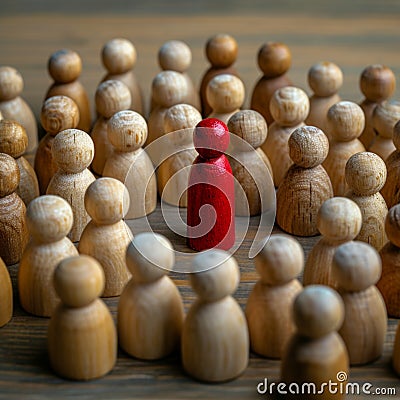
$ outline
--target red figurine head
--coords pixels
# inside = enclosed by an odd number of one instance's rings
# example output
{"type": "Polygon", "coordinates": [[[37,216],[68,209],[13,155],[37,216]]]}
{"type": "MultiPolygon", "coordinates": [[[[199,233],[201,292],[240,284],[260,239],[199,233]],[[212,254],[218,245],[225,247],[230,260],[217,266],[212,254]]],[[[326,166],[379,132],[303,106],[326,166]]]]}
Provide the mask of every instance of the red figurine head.
{"type": "Polygon", "coordinates": [[[193,139],[195,147],[200,156],[206,159],[216,158],[226,151],[229,145],[230,138],[229,131],[225,123],[215,118],[206,118],[198,123],[194,130],[193,139]]]}

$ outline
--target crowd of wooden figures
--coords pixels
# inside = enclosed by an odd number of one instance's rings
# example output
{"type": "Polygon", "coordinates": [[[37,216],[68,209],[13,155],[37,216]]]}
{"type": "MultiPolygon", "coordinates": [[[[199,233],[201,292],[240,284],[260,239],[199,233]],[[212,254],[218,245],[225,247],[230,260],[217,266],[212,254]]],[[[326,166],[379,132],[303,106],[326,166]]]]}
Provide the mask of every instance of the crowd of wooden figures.
{"type": "MultiPolygon", "coordinates": [[[[32,111],[22,98],[23,78],[13,67],[0,67],[0,258],[0,325],[6,324],[12,316],[12,288],[6,265],[18,264],[18,289],[21,306],[32,315],[51,317],[48,333],[48,348],[52,368],[63,377],[86,380],[104,375],[115,366],[118,339],[121,348],[134,357],[150,360],[161,358],[180,348],[183,366],[189,375],[204,381],[226,381],[239,375],[248,364],[249,348],[263,357],[282,358],[281,378],[288,382],[326,382],[351,365],[373,362],[382,354],[387,326],[387,316],[400,317],[400,119],[400,103],[389,99],[395,91],[395,75],[384,65],[368,65],[361,73],[360,88],[365,97],[361,104],[341,100],[338,94],[343,81],[342,70],[332,62],[321,62],[309,68],[308,81],[313,94],[309,97],[302,89],[293,86],[288,75],[292,57],[286,44],[268,43],[259,48],[258,63],[263,75],[253,88],[250,109],[242,110],[245,91],[234,65],[238,44],[230,35],[218,34],[208,40],[205,53],[211,65],[204,76],[198,93],[186,71],[191,64],[191,51],[185,43],[175,40],[166,42],[157,53],[161,70],[153,80],[149,115],[145,120],[143,96],[133,70],[136,60],[135,47],[126,39],[113,39],[103,47],[101,57],[107,72],[95,93],[97,117],[93,124],[87,93],[79,80],[82,67],[80,56],[70,49],[54,52],[48,62],[48,70],[54,82],[45,96],[39,121],[47,134],[38,142],[37,124],[32,111]],[[157,194],[174,206],[188,207],[185,190],[189,174],[184,175],[171,190],[162,192],[173,174],[192,164],[197,155],[191,134],[174,137],[177,152],[160,165],[155,176],[153,164],[143,147],[169,132],[193,128],[206,116],[226,123],[230,132],[249,143],[253,151],[230,158],[233,174],[246,194],[250,216],[262,213],[260,189],[245,168],[251,165],[253,170],[268,167],[276,190],[276,223],[287,234],[305,236],[322,235],[304,263],[303,249],[291,235],[274,234],[254,260],[260,277],[249,297],[244,314],[232,296],[240,281],[237,261],[222,250],[201,251],[193,260],[197,267],[218,266],[207,271],[191,274],[190,282],[198,298],[184,318],[182,300],[176,287],[160,265],[172,270],[175,260],[171,242],[157,233],[143,233],[132,237],[123,219],[146,216],[156,208],[157,194]],[[98,297],[119,296],[117,332],[106,305],[98,297]],[[34,155],[34,169],[23,156],[34,155]],[[304,267],[303,285],[297,279],[304,267]],[[134,162],[134,172],[127,176],[134,162]]],[[[394,342],[393,365],[400,375],[400,330],[394,342]]],[[[238,202],[237,215],[243,213],[238,202]]]]}

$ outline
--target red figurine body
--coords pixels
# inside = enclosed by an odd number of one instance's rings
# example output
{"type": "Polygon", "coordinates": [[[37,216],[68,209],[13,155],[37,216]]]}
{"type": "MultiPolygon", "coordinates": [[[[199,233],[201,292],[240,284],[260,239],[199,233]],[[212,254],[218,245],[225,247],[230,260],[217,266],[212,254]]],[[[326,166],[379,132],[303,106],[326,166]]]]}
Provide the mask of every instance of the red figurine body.
{"type": "Polygon", "coordinates": [[[230,138],[228,128],[222,121],[212,118],[203,119],[196,127],[193,138],[195,147],[199,155],[194,161],[190,171],[188,193],[187,223],[188,227],[188,245],[193,249],[199,251],[215,248],[229,250],[235,243],[234,196],[234,181],[230,164],[224,153],[228,147],[230,138]]]}

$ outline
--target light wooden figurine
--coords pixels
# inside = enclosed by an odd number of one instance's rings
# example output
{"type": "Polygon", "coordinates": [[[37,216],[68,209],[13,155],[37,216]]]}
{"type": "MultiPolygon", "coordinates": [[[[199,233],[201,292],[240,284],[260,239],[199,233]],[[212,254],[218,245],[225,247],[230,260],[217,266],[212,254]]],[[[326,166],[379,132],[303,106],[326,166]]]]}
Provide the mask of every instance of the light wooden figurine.
{"type": "Polygon", "coordinates": [[[17,162],[10,156],[4,153],[0,153],[0,244],[0,257],[6,265],[11,265],[19,262],[29,237],[25,219],[26,211],[26,206],[16,192],[20,179],[20,174],[17,162]]]}
{"type": "Polygon", "coordinates": [[[343,300],[345,308],[345,316],[343,324],[339,331],[346,345],[349,355],[350,365],[364,364],[374,361],[382,354],[387,328],[387,313],[384,301],[379,291],[375,286],[381,275],[381,262],[378,252],[371,246],[366,243],[357,241],[346,243],[338,247],[332,260],[332,270],[337,280],[339,292],[343,300]]]}
{"type": "Polygon", "coordinates": [[[36,119],[30,107],[24,99],[20,96],[22,93],[24,85],[23,79],[20,73],[14,68],[6,66],[0,66],[0,111],[2,114],[2,118],[16,121],[22,125],[25,129],[28,137],[28,142],[26,152],[32,154],[33,154],[37,147],[38,143],[38,129],[36,119]]]}
{"type": "Polygon", "coordinates": [[[335,196],[345,196],[349,189],[345,179],[345,167],[349,158],[356,153],[366,151],[363,145],[358,139],[365,125],[365,119],[364,114],[360,106],[355,103],[347,101],[341,101],[330,108],[327,114],[326,124],[330,139],[328,155],[323,164],[330,178],[335,196]]]}
{"type": "Polygon", "coordinates": [[[374,110],[372,116],[372,125],[376,136],[368,150],[380,156],[385,162],[392,152],[396,150],[396,148],[393,142],[393,133],[394,127],[398,121],[400,121],[400,101],[391,101],[378,105],[374,110]]]}
{"type": "Polygon", "coordinates": [[[44,195],[32,201],[28,207],[26,219],[31,239],[23,253],[18,272],[18,285],[20,302],[25,311],[37,316],[50,317],[59,302],[53,283],[53,274],[59,262],[68,257],[78,255],[78,251],[73,244],[66,236],[70,232],[73,222],[73,214],[70,205],[63,199],[58,196],[44,195]]]}
{"type": "Polygon", "coordinates": [[[117,353],[117,334],[113,319],[109,310],[102,300],[98,298],[102,293],[104,286],[104,276],[102,268],[97,261],[88,256],[76,256],[65,259],[58,265],[54,274],[54,285],[61,302],[54,312],[50,321],[48,329],[48,350],[51,367],[61,377],[74,380],[88,380],[98,378],[110,372],[116,363],[117,353]]]}
{"type": "Polygon", "coordinates": [[[13,312],[13,294],[12,285],[9,273],[7,268],[2,259],[0,257],[0,327],[4,326],[11,320],[13,312]]]}
{"type": "Polygon", "coordinates": [[[183,74],[187,82],[188,90],[187,98],[182,102],[191,105],[198,110],[201,110],[200,96],[195,87],[192,80],[186,71],[190,68],[192,61],[192,54],[188,45],[182,41],[178,40],[169,40],[162,45],[158,53],[158,61],[162,70],[172,70],[183,74]]]}
{"type": "Polygon", "coordinates": [[[63,49],[55,52],[51,55],[48,61],[48,70],[49,74],[54,81],[48,90],[45,99],[55,96],[60,95],[66,96],[72,99],[76,104],[78,108],[80,117],[77,128],[86,132],[90,132],[92,119],[88,94],[79,79],[82,69],[82,62],[79,54],[72,50],[67,49],[63,49]]]}
{"type": "Polygon", "coordinates": [[[382,263],[382,274],[377,286],[384,299],[389,317],[400,318],[400,204],[391,207],[385,219],[385,230],[389,241],[380,251],[380,255],[382,263]]]}
{"type": "Polygon", "coordinates": [[[186,372],[191,376],[201,381],[212,382],[220,382],[230,380],[239,376],[247,367],[249,355],[249,343],[248,330],[245,316],[237,302],[233,299],[232,295],[237,288],[240,280],[240,274],[238,265],[235,259],[225,252],[220,250],[208,250],[195,256],[192,267],[194,271],[202,271],[192,273],[190,277],[191,285],[198,297],[194,304],[190,307],[183,326],[181,351],[183,366],[186,372]]]}
{"type": "Polygon", "coordinates": [[[268,186],[269,181],[264,177],[268,172],[272,175],[272,168],[268,158],[260,147],[267,137],[268,128],[264,118],[257,112],[253,110],[243,110],[236,113],[229,119],[228,126],[229,132],[241,138],[245,143],[239,142],[234,145],[229,157],[229,161],[232,168],[232,172],[235,178],[235,214],[240,216],[253,215],[258,215],[265,211],[267,204],[262,205],[262,197],[265,201],[268,191],[274,190],[268,186]]]}
{"type": "Polygon", "coordinates": [[[384,228],[385,220],[388,210],[384,199],[379,192],[384,185],[387,173],[384,161],[380,157],[373,153],[369,152],[363,152],[353,155],[348,161],[345,168],[345,177],[350,190],[346,196],[357,203],[361,211],[363,220],[360,232],[356,239],[368,243],[374,247],[379,251],[387,241],[384,228]]]}
{"type": "Polygon", "coordinates": [[[99,178],[88,187],[85,194],[85,208],[89,215],[92,219],[85,228],[80,239],[78,249],[80,254],[85,254],[93,257],[99,262],[103,269],[105,277],[105,286],[102,297],[119,296],[121,293],[130,276],[127,268],[125,258],[126,250],[131,240],[130,230],[123,219],[129,208],[129,195],[124,184],[117,180],[112,178],[99,178]]]}
{"type": "Polygon", "coordinates": [[[41,123],[46,133],[39,143],[35,158],[34,167],[38,178],[40,193],[45,194],[50,181],[58,169],[57,165],[53,159],[52,152],[52,146],[55,136],[60,132],[66,129],[73,129],[78,126],[79,118],[79,109],[73,100],[66,96],[54,96],[49,98],[43,103],[41,111],[41,123]]]}
{"type": "Polygon", "coordinates": [[[325,170],[321,165],[328,153],[329,147],[328,138],[319,128],[306,126],[296,129],[291,135],[288,143],[290,156],[294,163],[289,169],[285,177],[279,186],[277,193],[276,220],[278,225],[285,231],[291,234],[302,236],[312,236],[318,234],[317,223],[318,210],[325,201],[333,196],[332,186],[328,175],[325,170]]]}
{"type": "Polygon", "coordinates": [[[255,265],[260,278],[249,295],[246,308],[246,315],[249,329],[250,343],[252,351],[265,357],[274,358],[281,358],[286,347],[288,341],[294,332],[295,328],[292,318],[293,301],[302,290],[302,284],[296,279],[303,269],[304,261],[304,256],[302,247],[295,239],[285,235],[276,234],[271,236],[264,247],[255,259],[255,265]]]}
{"type": "Polygon", "coordinates": [[[393,132],[393,142],[395,146],[396,150],[394,150],[386,160],[387,174],[387,178],[385,183],[381,191],[381,193],[385,200],[389,209],[400,202],[400,121],[398,121],[394,127],[393,132]]]}
{"type": "Polygon", "coordinates": [[[13,157],[16,161],[18,165],[20,174],[20,182],[16,192],[24,202],[26,206],[30,203],[30,201],[39,196],[39,188],[37,176],[32,166],[23,155],[26,151],[28,140],[25,128],[17,122],[3,119],[4,120],[0,120],[0,153],[5,153],[13,157]]]}
{"type": "Polygon", "coordinates": [[[150,113],[148,120],[148,136],[146,144],[150,144],[164,134],[164,117],[169,108],[177,104],[181,104],[187,99],[189,87],[185,78],[181,73],[173,71],[162,71],[156,75],[152,82],[152,98],[156,105],[150,113]]]}
{"type": "Polygon", "coordinates": [[[74,218],[72,228],[68,236],[73,242],[79,241],[83,230],[86,226],[90,219],[84,207],[84,196],[87,188],[95,179],[92,173],[87,169],[93,159],[94,149],[93,142],[88,134],[83,131],[76,129],[69,129],[61,132],[55,137],[52,147],[52,152],[53,158],[59,168],[57,172],[51,180],[47,189],[47,194],[57,195],[65,199],[71,206],[74,218]]]}
{"type": "Polygon", "coordinates": [[[158,191],[163,201],[176,206],[187,207],[187,191],[190,167],[198,154],[194,148],[193,141],[193,129],[202,119],[200,112],[192,106],[187,104],[178,104],[170,108],[166,113],[164,119],[164,128],[165,134],[172,133],[169,137],[173,143],[174,153],[164,161],[160,165],[157,170],[157,179],[158,191]]]}
{"type": "Polygon", "coordinates": [[[94,143],[95,151],[94,158],[91,167],[94,173],[100,176],[103,175],[104,166],[108,158],[113,152],[113,147],[108,139],[107,126],[109,119],[116,113],[120,111],[129,109],[131,102],[131,95],[129,89],[123,82],[116,80],[109,80],[100,84],[96,90],[95,97],[96,108],[99,116],[95,123],[91,132],[91,136],[94,143]]]}
{"type": "MultiPolygon", "coordinates": [[[[293,317],[297,330],[290,340],[283,357],[281,368],[281,380],[287,385],[297,383],[301,389],[304,384],[313,383],[317,389],[323,389],[323,393],[307,392],[307,400],[315,400],[320,399],[325,400],[342,399],[346,398],[346,391],[329,391],[327,382],[331,382],[335,384],[334,388],[338,389],[339,384],[347,379],[349,371],[349,361],[346,346],[337,331],[342,325],[344,318],[344,307],[343,302],[337,292],[328,287],[320,285],[312,285],[305,288],[295,299],[293,309],[293,317]]],[[[286,398],[298,399],[304,395],[285,395],[286,398]]]]}
{"type": "Polygon", "coordinates": [[[376,106],[389,99],[394,93],[396,85],[396,79],[392,70],[386,66],[378,64],[374,64],[366,67],[362,72],[360,78],[360,88],[365,98],[360,104],[364,112],[366,121],[364,130],[361,135],[360,139],[364,146],[368,149],[373,141],[376,135],[373,128],[372,119],[373,112],[376,106]]]}
{"type": "Polygon", "coordinates": [[[144,232],[135,236],[126,253],[127,265],[132,274],[132,278],[123,291],[118,306],[118,329],[119,343],[122,349],[130,355],[139,359],[154,360],[165,357],[179,349],[184,316],[183,304],[179,291],[173,282],[167,275],[167,270],[171,270],[175,263],[175,257],[172,245],[164,236],[150,232],[144,232]]]}
{"type": "Polygon", "coordinates": [[[236,69],[233,65],[236,61],[238,53],[238,45],[235,39],[231,36],[227,34],[217,34],[208,39],[206,44],[205,51],[206,56],[211,65],[204,75],[201,81],[200,89],[201,109],[203,117],[208,116],[211,112],[211,108],[207,100],[206,91],[208,84],[216,75],[223,74],[229,74],[238,76],[238,73],[236,69]]]}
{"type": "Polygon", "coordinates": [[[321,129],[331,139],[327,123],[327,115],[330,108],[341,100],[338,92],[343,83],[343,74],[340,68],[332,62],[324,61],[313,65],[308,72],[308,83],[314,94],[310,98],[310,112],[305,122],[308,125],[315,126],[321,129]]]}
{"type": "Polygon", "coordinates": [[[287,86],[276,91],[273,95],[270,102],[270,107],[271,113],[275,121],[269,126],[269,130],[267,138],[261,146],[271,163],[275,187],[279,186],[289,168],[293,163],[289,155],[288,144],[289,138],[293,131],[299,127],[304,126],[304,121],[309,112],[309,100],[307,94],[302,90],[295,87],[287,86]]]}
{"type": "Polygon", "coordinates": [[[287,86],[291,86],[292,82],[287,75],[287,72],[291,65],[291,54],[289,49],[285,44],[277,42],[268,42],[263,44],[259,50],[257,59],[259,68],[263,74],[254,87],[251,99],[251,109],[259,112],[265,119],[269,126],[276,119],[270,109],[270,101],[276,90],[287,86]]]}
{"type": "Polygon", "coordinates": [[[131,96],[131,104],[129,108],[143,115],[145,111],[144,104],[143,93],[133,70],[136,64],[137,58],[137,52],[132,42],[124,38],[115,38],[108,41],[102,48],[101,57],[103,65],[107,69],[107,74],[103,77],[102,81],[113,80],[118,80],[124,83],[129,88],[131,96]]]}
{"type": "Polygon", "coordinates": [[[303,285],[319,284],[329,286],[336,289],[337,283],[332,273],[331,268],[332,261],[335,251],[341,244],[355,239],[359,233],[362,225],[362,217],[361,212],[356,203],[349,199],[342,197],[334,197],[325,201],[321,206],[318,212],[317,219],[317,227],[322,236],[320,240],[315,244],[308,255],[303,276],[303,285]]]}
{"type": "Polygon", "coordinates": [[[149,214],[155,210],[157,201],[157,188],[156,177],[153,165],[147,153],[142,148],[147,136],[147,124],[143,117],[137,112],[130,110],[126,110],[117,113],[108,121],[108,137],[109,141],[114,148],[113,152],[106,162],[103,173],[103,176],[115,178],[124,183],[128,190],[130,199],[130,205],[126,215],[126,219],[139,218],[149,214]]]}
{"type": "Polygon", "coordinates": [[[243,82],[236,76],[228,74],[219,74],[210,80],[206,89],[206,94],[207,100],[212,110],[208,117],[209,118],[216,118],[227,124],[230,117],[240,109],[243,104],[245,95],[245,90],[243,82]]]}

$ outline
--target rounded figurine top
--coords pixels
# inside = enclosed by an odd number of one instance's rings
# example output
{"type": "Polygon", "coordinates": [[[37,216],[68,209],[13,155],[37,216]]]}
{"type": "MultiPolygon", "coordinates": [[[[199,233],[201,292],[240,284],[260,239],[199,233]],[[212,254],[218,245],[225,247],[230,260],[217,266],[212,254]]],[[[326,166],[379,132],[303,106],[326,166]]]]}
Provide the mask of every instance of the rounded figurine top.
{"type": "Polygon", "coordinates": [[[5,153],[9,155],[14,158],[17,158],[21,156],[25,153],[28,143],[28,139],[25,128],[17,122],[15,121],[3,119],[4,120],[0,120],[0,153],[5,153]]]}
{"type": "Polygon", "coordinates": [[[20,173],[18,165],[14,158],[9,155],[4,153],[0,153],[0,198],[6,197],[14,192],[17,188],[19,184],[20,178],[20,173]]]}
{"type": "Polygon", "coordinates": [[[80,76],[82,69],[82,62],[80,56],[74,51],[67,49],[63,49],[58,51],[57,51],[50,56],[48,63],[48,70],[50,75],[56,83],[69,83],[75,81],[80,76]]]}
{"type": "Polygon", "coordinates": [[[160,66],[163,70],[169,70],[176,71],[182,73],[186,71],[190,67],[192,60],[192,54],[190,49],[188,45],[182,41],[176,40],[171,40],[164,43],[159,50],[158,55],[158,59],[160,66]]]}
{"type": "Polygon", "coordinates": [[[236,61],[238,53],[238,45],[236,41],[232,36],[225,34],[218,34],[210,38],[207,42],[205,50],[207,58],[213,67],[220,68],[226,68],[232,65],[236,61]]]}
{"type": "Polygon", "coordinates": [[[99,114],[105,118],[110,118],[116,113],[120,111],[129,109],[131,102],[131,94],[129,89],[123,82],[116,80],[108,80],[101,83],[98,87],[95,94],[95,99],[96,109],[99,114]]]}
{"type": "Polygon", "coordinates": [[[379,105],[375,108],[373,113],[372,120],[373,127],[377,134],[383,138],[387,138],[389,139],[393,137],[393,133],[394,127],[398,121],[400,121],[400,101],[390,101],[379,105]]]}
{"type": "Polygon", "coordinates": [[[20,73],[15,68],[7,66],[2,66],[0,69],[0,101],[6,101],[14,99],[22,93],[24,85],[23,79],[20,73]]]}
{"type": "Polygon", "coordinates": [[[122,74],[127,72],[133,68],[136,63],[137,57],[136,50],[134,46],[129,40],[122,38],[114,38],[106,43],[102,49],[101,58],[104,66],[110,74],[122,74]]]}
{"type": "Polygon", "coordinates": [[[196,126],[202,119],[200,112],[194,107],[190,105],[186,104],[178,104],[169,108],[164,117],[164,129],[166,133],[174,132],[179,130],[192,128],[196,126]]]}
{"type": "Polygon", "coordinates": [[[343,74],[341,69],[335,64],[331,62],[327,61],[323,61],[316,64],[311,67],[308,72],[308,83],[310,87],[316,96],[322,97],[326,97],[331,96],[338,92],[341,87],[343,83],[343,74]]]}
{"type": "Polygon", "coordinates": [[[385,230],[388,238],[390,242],[392,242],[395,246],[400,247],[400,204],[397,204],[389,209],[385,222],[385,230]]]}
{"type": "Polygon", "coordinates": [[[381,102],[387,99],[392,96],[395,90],[396,82],[395,76],[392,70],[386,66],[378,64],[374,64],[366,67],[362,72],[360,79],[360,88],[367,100],[374,102],[381,102]]]}
{"type": "Polygon", "coordinates": [[[268,42],[262,46],[259,50],[257,59],[259,67],[263,73],[265,78],[275,78],[284,74],[288,71],[291,65],[291,54],[289,49],[284,43],[274,42],[268,42]]]}
{"type": "Polygon", "coordinates": [[[152,82],[152,97],[156,104],[162,107],[168,108],[176,104],[182,103],[187,97],[189,88],[188,87],[187,81],[183,75],[178,72],[169,70],[158,73],[152,82]]]}

